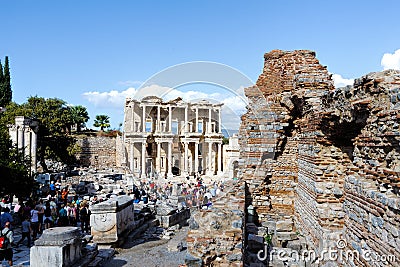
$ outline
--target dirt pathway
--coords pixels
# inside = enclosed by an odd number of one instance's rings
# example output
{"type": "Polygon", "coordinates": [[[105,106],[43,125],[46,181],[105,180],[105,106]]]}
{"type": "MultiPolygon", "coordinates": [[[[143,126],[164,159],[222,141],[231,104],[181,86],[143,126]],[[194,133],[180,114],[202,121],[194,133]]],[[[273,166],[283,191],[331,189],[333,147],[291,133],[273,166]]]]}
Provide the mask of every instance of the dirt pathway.
{"type": "Polygon", "coordinates": [[[183,227],[183,228],[172,231],[166,231],[162,228],[156,227],[152,227],[136,239],[130,242],[126,242],[121,248],[116,249],[116,252],[113,258],[102,266],[125,267],[172,267],[184,264],[184,260],[186,253],[186,238],[188,230],[187,226],[183,227]],[[177,248],[180,243],[183,247],[183,250],[179,252],[177,248]],[[170,235],[170,239],[163,239],[170,235]]]}

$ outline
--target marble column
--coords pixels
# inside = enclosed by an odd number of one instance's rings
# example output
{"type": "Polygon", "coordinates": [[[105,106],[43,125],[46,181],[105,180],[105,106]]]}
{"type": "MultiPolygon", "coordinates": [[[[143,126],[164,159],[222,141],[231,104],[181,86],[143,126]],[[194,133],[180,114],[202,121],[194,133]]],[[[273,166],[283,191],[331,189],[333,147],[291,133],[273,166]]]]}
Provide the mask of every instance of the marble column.
{"type": "Polygon", "coordinates": [[[158,104],[157,109],[157,118],[156,131],[159,132],[161,131],[160,114],[160,107],[158,104]]]}
{"type": "Polygon", "coordinates": [[[169,118],[169,133],[173,132],[172,131],[172,106],[169,106],[169,116],[168,114],[169,118]]]}
{"type": "Polygon", "coordinates": [[[196,175],[197,175],[197,174],[199,170],[199,161],[198,157],[199,159],[198,155],[199,143],[197,142],[195,142],[195,149],[194,164],[194,171],[196,175]]]}
{"type": "Polygon", "coordinates": [[[143,110],[142,115],[142,132],[145,132],[146,130],[146,106],[144,105],[143,104],[142,109],[143,107],[142,112],[143,110]]]}
{"type": "Polygon", "coordinates": [[[24,133],[24,141],[23,154],[26,156],[30,156],[31,147],[31,134],[32,130],[28,127],[26,127],[24,133]]]}
{"type": "Polygon", "coordinates": [[[18,137],[17,142],[17,146],[20,151],[23,151],[24,145],[24,126],[19,126],[17,129],[17,135],[18,137]]]}
{"type": "Polygon", "coordinates": [[[209,142],[208,145],[208,173],[209,175],[213,175],[212,162],[212,142],[209,142]]]}
{"type": "Polygon", "coordinates": [[[217,160],[218,166],[218,170],[217,174],[220,175],[222,175],[223,171],[222,173],[222,148],[221,150],[222,144],[220,143],[216,144],[218,145],[218,156],[217,160]]]}
{"type": "Polygon", "coordinates": [[[218,121],[219,119],[218,124],[219,122],[218,127],[218,133],[222,133],[221,122],[221,106],[218,110],[218,121]]]}
{"type": "Polygon", "coordinates": [[[188,108],[186,105],[185,110],[185,116],[184,120],[185,118],[184,127],[184,133],[187,133],[188,131],[188,108]]]}
{"type": "Polygon", "coordinates": [[[144,141],[142,141],[141,158],[141,178],[146,178],[145,168],[146,166],[146,142],[144,141]]]}
{"type": "Polygon", "coordinates": [[[133,131],[137,132],[138,130],[139,129],[135,129],[135,104],[132,100],[131,111],[132,111],[131,114],[132,118],[131,131],[133,131]]]}
{"type": "Polygon", "coordinates": [[[173,166],[172,157],[172,141],[170,142],[168,142],[168,165],[167,176],[168,178],[172,178],[173,177],[172,170],[172,164],[173,166]]]}
{"type": "Polygon", "coordinates": [[[211,125],[212,121],[211,117],[212,115],[211,108],[209,108],[209,122],[208,129],[208,133],[212,133],[212,126],[211,125]]]}
{"type": "Polygon", "coordinates": [[[185,141],[184,144],[184,174],[185,176],[188,175],[188,142],[185,141]]]}
{"type": "Polygon", "coordinates": [[[134,142],[130,142],[130,169],[133,174],[134,172],[134,142]]]}
{"type": "MultiPolygon", "coordinates": [[[[194,128],[196,133],[198,133],[199,129],[198,128],[198,107],[196,107],[195,111],[196,115],[195,122],[196,124],[194,128]]],[[[196,171],[197,173],[197,170],[196,171]]]]}
{"type": "Polygon", "coordinates": [[[32,135],[31,152],[31,156],[32,172],[35,173],[37,172],[37,140],[37,136],[36,129],[32,131],[32,135]]]}
{"type": "Polygon", "coordinates": [[[159,142],[161,141],[157,142],[157,149],[156,166],[156,170],[158,175],[160,175],[161,171],[161,142],[159,142]]]}

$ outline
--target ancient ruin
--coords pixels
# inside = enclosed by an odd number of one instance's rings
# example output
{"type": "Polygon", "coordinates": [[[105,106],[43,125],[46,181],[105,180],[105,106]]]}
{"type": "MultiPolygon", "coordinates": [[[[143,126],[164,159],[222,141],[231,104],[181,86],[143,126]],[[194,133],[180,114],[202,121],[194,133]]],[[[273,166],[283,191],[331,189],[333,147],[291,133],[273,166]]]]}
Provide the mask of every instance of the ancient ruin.
{"type": "MultiPolygon", "coordinates": [[[[115,181],[97,173],[87,179],[97,179],[93,187],[104,187],[99,193],[115,195],[147,178],[202,175],[211,176],[225,173],[224,191],[211,198],[210,205],[191,203],[191,209],[186,207],[187,199],[180,190],[181,183],[173,183],[168,198],[158,199],[155,205],[142,202],[133,204],[129,196],[120,196],[92,206],[92,227],[93,241],[101,244],[120,243],[122,232],[129,232],[130,240],[144,234],[150,240],[160,238],[157,232],[164,233],[163,238],[170,238],[171,231],[160,230],[154,227],[172,228],[188,224],[186,266],[396,266],[400,258],[400,198],[399,194],[400,178],[400,71],[388,70],[368,74],[354,81],[354,85],[335,89],[331,76],[326,67],[320,64],[314,52],[306,50],[288,51],[275,50],[265,54],[264,68],[255,85],[244,90],[248,101],[247,112],[243,114],[238,136],[232,137],[227,145],[222,146],[220,105],[206,102],[188,103],[178,99],[164,103],[159,97],[147,97],[141,101],[127,99],[125,109],[125,131],[123,136],[109,139],[91,138],[82,141],[86,146],[80,156],[91,166],[125,166],[121,180],[115,181]],[[137,216],[138,208],[142,216],[137,216]]],[[[32,251],[32,257],[41,265],[40,258],[34,253],[49,245],[53,251],[77,242],[73,234],[69,241],[58,243],[51,240],[51,236],[43,235],[32,251]]],[[[74,263],[82,248],[78,246],[69,261],[74,263]]],[[[168,243],[172,250],[180,250],[183,244],[168,243]]],[[[165,183],[174,180],[158,179],[165,183]]]]}
{"type": "Polygon", "coordinates": [[[148,96],[139,101],[127,98],[125,107],[124,140],[126,151],[126,163],[130,170],[138,177],[166,177],[171,178],[175,175],[185,177],[191,175],[205,174],[209,176],[222,174],[222,151],[221,104],[212,104],[205,100],[194,103],[186,103],[179,98],[168,102],[163,102],[161,98],[154,96],[148,96]]]}
{"type": "Polygon", "coordinates": [[[117,243],[124,233],[129,233],[135,226],[133,199],[128,196],[121,196],[96,204],[91,207],[91,214],[90,218],[91,232],[93,236],[93,241],[97,243],[117,243]]]}
{"type": "MultiPolygon", "coordinates": [[[[243,115],[240,133],[241,155],[243,170],[243,180],[249,189],[246,206],[256,213],[248,218],[244,236],[249,236],[249,228],[258,227],[258,236],[265,237],[275,247],[287,249],[288,260],[273,260],[268,263],[272,266],[290,266],[291,251],[312,250],[318,254],[329,248],[361,252],[368,251],[376,255],[394,255],[398,260],[400,256],[399,229],[400,224],[399,207],[399,173],[400,169],[399,142],[399,107],[400,71],[389,70],[370,74],[355,80],[354,85],[335,89],[327,68],[319,64],[314,52],[305,50],[290,52],[275,50],[266,54],[263,72],[258,79],[256,86],[246,89],[246,95],[250,102],[247,113],[243,115]]],[[[354,266],[386,266],[387,262],[373,262],[361,256],[352,258],[346,257],[333,261],[335,265],[354,266]]],[[[260,262],[251,249],[245,249],[244,263],[260,262]]],[[[327,256],[317,262],[311,260],[315,265],[333,262],[327,256]]]]}
{"type": "Polygon", "coordinates": [[[8,125],[9,129],[9,134],[11,139],[13,143],[23,155],[31,159],[31,172],[36,174],[37,170],[37,155],[36,157],[37,149],[37,140],[38,122],[32,119],[26,118],[23,116],[15,116],[15,124],[11,125],[8,125]]]}

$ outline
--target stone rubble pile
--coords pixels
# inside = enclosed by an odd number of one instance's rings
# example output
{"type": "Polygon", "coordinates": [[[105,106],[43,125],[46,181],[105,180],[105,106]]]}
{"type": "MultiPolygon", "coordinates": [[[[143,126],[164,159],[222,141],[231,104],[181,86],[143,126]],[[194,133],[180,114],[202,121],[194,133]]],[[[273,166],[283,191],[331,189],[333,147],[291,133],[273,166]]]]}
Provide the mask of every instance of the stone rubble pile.
{"type": "Polygon", "coordinates": [[[210,209],[204,209],[192,214],[192,218],[189,221],[189,229],[187,240],[188,252],[185,261],[188,266],[241,266],[242,262],[242,226],[244,205],[245,201],[244,196],[244,184],[238,183],[231,188],[227,185],[226,195],[214,201],[210,209]]]}

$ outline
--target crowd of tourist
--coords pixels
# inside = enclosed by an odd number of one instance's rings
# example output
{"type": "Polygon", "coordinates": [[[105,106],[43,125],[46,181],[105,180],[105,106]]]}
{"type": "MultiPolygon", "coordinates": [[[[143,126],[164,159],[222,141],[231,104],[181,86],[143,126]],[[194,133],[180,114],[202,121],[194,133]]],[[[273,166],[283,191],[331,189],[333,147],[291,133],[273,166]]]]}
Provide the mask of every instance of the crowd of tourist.
{"type": "Polygon", "coordinates": [[[220,195],[224,188],[224,184],[221,182],[214,182],[210,185],[204,184],[201,178],[198,178],[196,183],[180,183],[175,185],[177,188],[177,192],[173,192],[174,183],[169,182],[162,184],[158,184],[152,181],[140,184],[140,188],[135,187],[127,193],[133,197],[135,203],[142,201],[145,203],[148,201],[155,203],[159,201],[168,202],[169,197],[174,193],[185,198],[185,200],[182,204],[190,208],[195,208],[199,209],[208,208],[212,205],[212,200],[219,195],[220,195]]]}
{"type": "MultiPolygon", "coordinates": [[[[54,182],[52,181],[49,186],[49,191],[47,197],[41,197],[21,199],[13,205],[12,197],[5,195],[0,203],[1,208],[0,225],[0,261],[6,259],[11,266],[13,256],[12,247],[21,246],[26,239],[26,246],[30,247],[33,241],[37,240],[44,230],[52,227],[63,226],[80,226],[82,233],[90,234],[90,206],[117,196],[114,194],[109,194],[105,196],[99,196],[95,195],[90,198],[70,194],[68,185],[62,187],[60,181],[54,182]],[[13,234],[13,228],[21,226],[21,236],[20,240],[15,240],[13,234]],[[1,236],[7,236],[8,242],[4,248],[1,245],[1,236]]],[[[207,209],[212,205],[212,201],[224,190],[224,186],[222,182],[217,183],[215,182],[210,185],[205,185],[199,176],[196,183],[188,183],[172,184],[171,182],[157,183],[153,181],[145,182],[141,182],[139,186],[134,186],[127,192],[121,192],[121,194],[126,194],[132,197],[134,203],[149,203],[168,202],[172,195],[184,197],[184,200],[181,205],[188,208],[207,209]]]]}

